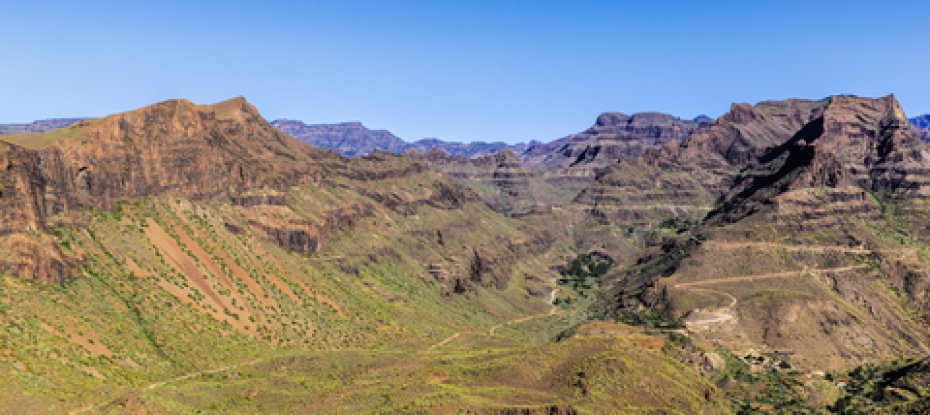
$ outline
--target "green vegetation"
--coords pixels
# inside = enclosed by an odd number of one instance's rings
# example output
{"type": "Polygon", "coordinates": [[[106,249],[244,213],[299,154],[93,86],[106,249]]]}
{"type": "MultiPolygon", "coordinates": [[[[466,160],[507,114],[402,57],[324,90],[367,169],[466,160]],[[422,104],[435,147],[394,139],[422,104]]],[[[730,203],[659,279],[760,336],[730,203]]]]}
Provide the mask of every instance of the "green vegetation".
{"type": "Polygon", "coordinates": [[[843,385],[844,393],[831,408],[833,412],[843,414],[883,414],[902,413],[915,414],[926,413],[930,408],[930,365],[924,360],[897,361],[879,365],[867,365],[856,368],[846,376],[833,376],[835,382],[843,385]]]}
{"type": "MultiPolygon", "coordinates": [[[[252,413],[260,412],[444,412],[564,407],[582,413],[622,412],[634,408],[691,412],[720,412],[703,396],[716,393],[697,373],[658,351],[646,351],[620,336],[587,336],[554,342],[560,332],[585,320],[587,301],[560,304],[556,312],[543,296],[527,297],[527,292],[559,277],[548,267],[571,248],[570,243],[540,244],[535,224],[498,215],[479,202],[459,210],[423,204],[393,210],[352,189],[362,185],[372,192],[409,196],[433,185],[434,178],[427,174],[366,182],[347,180],[332,186],[307,185],[292,190],[286,206],[236,207],[222,201],[191,201],[175,197],[153,198],[122,204],[113,211],[88,211],[75,218],[86,226],[53,228],[61,249],[82,260],[79,277],[58,286],[0,275],[0,380],[5,386],[0,398],[0,412],[64,413],[84,407],[88,412],[252,413]],[[317,253],[289,252],[261,231],[262,227],[287,227],[302,221],[324,228],[317,253]],[[519,262],[493,246],[512,240],[524,255],[519,262]],[[468,290],[453,294],[451,277],[468,278],[468,290]],[[494,268],[469,264],[478,250],[494,268]],[[426,264],[436,264],[444,273],[431,274],[426,264]],[[319,402],[318,410],[305,408],[308,402],[319,402]]],[[[613,261],[596,254],[585,254],[573,261],[557,299],[590,295],[613,261]]]]}

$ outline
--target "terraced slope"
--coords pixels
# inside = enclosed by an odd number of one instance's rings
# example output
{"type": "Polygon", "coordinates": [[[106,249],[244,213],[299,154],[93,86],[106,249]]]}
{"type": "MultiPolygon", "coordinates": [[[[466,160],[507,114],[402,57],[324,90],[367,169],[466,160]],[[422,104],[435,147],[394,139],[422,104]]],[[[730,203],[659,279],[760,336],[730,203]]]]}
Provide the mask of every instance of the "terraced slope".
{"type": "Polygon", "coordinates": [[[436,149],[424,154],[408,152],[409,156],[426,161],[432,167],[444,175],[458,179],[460,183],[470,187],[493,209],[509,215],[520,215],[568,204],[574,196],[572,189],[565,189],[551,183],[545,179],[543,174],[524,165],[514,152],[507,150],[488,156],[470,158],[451,156],[436,149]]]}
{"type": "Polygon", "coordinates": [[[682,234],[642,257],[638,264],[613,277],[610,296],[604,300],[618,316],[646,308],[653,313],[680,320],[700,338],[740,354],[751,351],[788,353],[794,362],[808,370],[848,369],[859,364],[927,353],[928,344],[926,303],[927,271],[925,231],[916,222],[926,217],[926,180],[930,151],[912,132],[897,101],[891,96],[879,99],[833,97],[812,112],[812,119],[782,144],[769,149],[739,175],[713,211],[697,228],[682,234]]]}
{"type": "Polygon", "coordinates": [[[331,412],[424,411],[447,413],[467,411],[592,413],[607,403],[619,411],[639,408],[714,413],[726,410],[715,387],[661,349],[640,350],[638,344],[662,342],[653,336],[603,336],[553,343],[556,335],[579,321],[576,313],[553,312],[555,265],[572,255],[571,212],[554,210],[523,215],[519,220],[492,210],[473,190],[417,161],[382,153],[352,160],[307,146],[273,128],[244,100],[235,99],[207,107],[175,100],[69,127],[51,133],[3,138],[0,175],[0,243],[0,404],[2,413],[81,413],[118,412],[175,413],[331,412]],[[650,391],[677,390],[672,396],[650,391]],[[661,362],[660,371],[644,362],[661,362]],[[612,402],[618,392],[629,399],[612,402]]]}
{"type": "Polygon", "coordinates": [[[610,165],[621,159],[636,157],[649,149],[672,141],[679,142],[688,136],[698,128],[700,123],[688,120],[682,120],[667,114],[647,112],[630,115],[619,113],[604,113],[599,116],[593,126],[582,132],[558,139],[548,143],[536,143],[530,146],[522,156],[524,162],[529,165],[554,174],[593,177],[596,169],[610,165]]]}
{"type": "Polygon", "coordinates": [[[579,203],[589,206],[594,214],[611,222],[645,226],[655,224],[668,217],[700,218],[713,208],[716,198],[729,189],[741,169],[766,152],[790,139],[799,129],[813,119],[817,110],[824,105],[825,101],[788,100],[762,102],[754,106],[746,104],[734,104],[730,112],[722,116],[713,124],[699,130],[681,142],[673,140],[655,149],[646,150],[642,156],[622,160],[604,170],[576,199],[579,203]]]}

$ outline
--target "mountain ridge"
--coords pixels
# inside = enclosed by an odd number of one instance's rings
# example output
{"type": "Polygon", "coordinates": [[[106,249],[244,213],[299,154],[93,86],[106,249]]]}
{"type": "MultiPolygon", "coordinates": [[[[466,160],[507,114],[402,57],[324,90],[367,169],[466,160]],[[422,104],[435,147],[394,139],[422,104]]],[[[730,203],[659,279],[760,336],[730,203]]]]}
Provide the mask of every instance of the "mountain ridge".
{"type": "Polygon", "coordinates": [[[409,142],[398,137],[387,130],[370,130],[359,121],[330,124],[306,124],[302,121],[287,119],[276,119],[270,123],[285,132],[309,144],[322,148],[336,151],[346,156],[352,157],[363,156],[375,151],[383,151],[399,154],[412,149],[425,153],[434,148],[440,149],[451,155],[470,157],[477,157],[492,154],[505,149],[522,149],[526,144],[508,144],[501,142],[483,142],[479,141],[463,143],[430,138],[409,142]]]}

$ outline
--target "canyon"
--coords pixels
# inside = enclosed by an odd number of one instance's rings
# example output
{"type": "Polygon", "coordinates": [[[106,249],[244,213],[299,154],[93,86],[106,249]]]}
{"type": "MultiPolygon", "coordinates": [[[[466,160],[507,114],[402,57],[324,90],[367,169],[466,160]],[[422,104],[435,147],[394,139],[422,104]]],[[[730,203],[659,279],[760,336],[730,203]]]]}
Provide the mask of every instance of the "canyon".
{"type": "Polygon", "coordinates": [[[872,98],[840,96],[733,104],[720,118],[683,119],[662,113],[603,113],[584,131],[548,142],[530,144],[413,142],[355,123],[312,125],[290,120],[269,121],[241,96],[208,106],[174,99],[102,118],[62,119],[0,128],[0,383],[0,411],[22,413],[175,413],[216,412],[565,414],[646,412],[717,413],[919,410],[930,397],[922,385],[930,336],[928,197],[930,158],[924,117],[908,119],[894,95],[872,98]],[[861,385],[881,376],[894,379],[909,392],[871,401],[838,384],[861,385]]]}

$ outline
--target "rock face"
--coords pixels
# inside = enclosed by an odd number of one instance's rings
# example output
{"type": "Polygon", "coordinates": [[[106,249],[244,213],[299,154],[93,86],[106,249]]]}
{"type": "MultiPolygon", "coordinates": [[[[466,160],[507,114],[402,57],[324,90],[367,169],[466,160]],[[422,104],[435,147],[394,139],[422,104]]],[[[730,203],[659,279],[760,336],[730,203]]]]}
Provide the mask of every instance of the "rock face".
{"type": "Polygon", "coordinates": [[[831,98],[823,107],[814,112],[814,118],[787,141],[767,152],[738,177],[734,185],[720,201],[720,205],[710,216],[710,220],[734,221],[761,209],[763,205],[773,202],[774,196],[791,190],[822,187],[835,188],[856,188],[862,191],[899,195],[905,197],[926,197],[930,171],[930,152],[910,128],[901,107],[893,96],[872,100],[854,97],[841,96],[831,98]]]}
{"type": "Polygon", "coordinates": [[[12,124],[0,124],[0,135],[25,134],[48,132],[66,127],[76,123],[82,120],[81,118],[58,118],[54,119],[38,120],[30,123],[12,124]]]}
{"type": "MultiPolygon", "coordinates": [[[[256,189],[283,189],[296,184],[318,182],[325,167],[340,161],[332,155],[301,143],[269,125],[252,105],[240,97],[211,106],[198,106],[183,100],[168,101],[138,110],[96,120],[84,121],[53,132],[32,135],[0,137],[0,232],[0,236],[46,231],[50,216],[87,208],[113,209],[119,200],[130,200],[151,195],[171,193],[191,198],[222,196],[234,197],[256,189]]],[[[21,268],[17,275],[31,275],[39,279],[58,279],[56,275],[36,274],[21,268]]],[[[39,264],[35,269],[49,269],[39,264]]]]}
{"type": "Polygon", "coordinates": [[[538,143],[530,146],[522,156],[523,161],[529,165],[545,171],[563,175],[593,177],[597,169],[610,165],[621,159],[636,157],[649,149],[671,141],[680,141],[689,136],[699,127],[700,123],[688,120],[682,120],[667,114],[647,112],[630,115],[619,113],[604,113],[599,116],[593,126],[583,132],[564,137],[548,143],[538,143]]]}
{"type": "Polygon", "coordinates": [[[434,149],[425,154],[407,152],[409,156],[424,160],[439,172],[461,180],[466,184],[473,183],[479,184],[472,187],[487,204],[496,211],[512,215],[520,215],[556,202],[552,197],[553,193],[549,187],[543,180],[540,172],[527,168],[511,150],[504,150],[492,155],[470,158],[450,155],[438,149],[434,149]]]}
{"type": "Polygon", "coordinates": [[[493,154],[505,149],[510,149],[522,152],[526,144],[511,145],[501,142],[474,142],[464,143],[443,141],[435,138],[423,139],[409,143],[385,130],[372,130],[357,122],[350,122],[334,124],[322,124],[308,125],[300,121],[283,119],[271,122],[275,127],[307,143],[319,148],[335,151],[349,157],[363,156],[378,151],[400,154],[411,149],[425,153],[436,148],[450,155],[468,157],[478,157],[493,154]]]}
{"type": "Polygon", "coordinates": [[[788,100],[763,102],[753,106],[746,104],[734,104],[729,112],[712,124],[704,124],[680,143],[676,140],[669,140],[659,147],[647,149],[639,157],[627,158],[604,169],[586,189],[580,193],[576,201],[591,207],[592,213],[609,221],[637,224],[648,224],[658,222],[664,218],[685,216],[698,219],[711,209],[716,198],[731,185],[741,169],[766,151],[786,141],[814,117],[826,101],[788,100]]]}
{"type": "MultiPolygon", "coordinates": [[[[698,165],[690,151],[700,147],[715,169],[705,177],[719,181],[680,181],[676,192],[668,192],[668,186],[654,187],[664,201],[672,201],[696,187],[708,198],[718,196],[714,209],[697,226],[645,252],[634,265],[610,277],[602,304],[613,315],[662,315],[683,321],[690,330],[719,342],[731,350],[775,350],[793,353],[793,361],[806,368],[844,368],[892,354],[916,355],[928,340],[925,328],[930,316],[914,312],[929,309],[926,297],[930,276],[916,267],[912,252],[888,235],[907,240],[925,240],[926,205],[930,150],[913,132],[893,95],[878,99],[838,96],[820,101],[766,103],[751,107],[737,106],[707,131],[696,134],[679,147],[666,146],[637,160],[643,167],[657,161],[669,163],[668,154],[679,156],[680,164],[667,164],[646,172],[643,183],[667,181],[670,174],[681,174],[683,166],[698,165]]],[[[629,183],[617,174],[618,183],[629,183]]]]}

